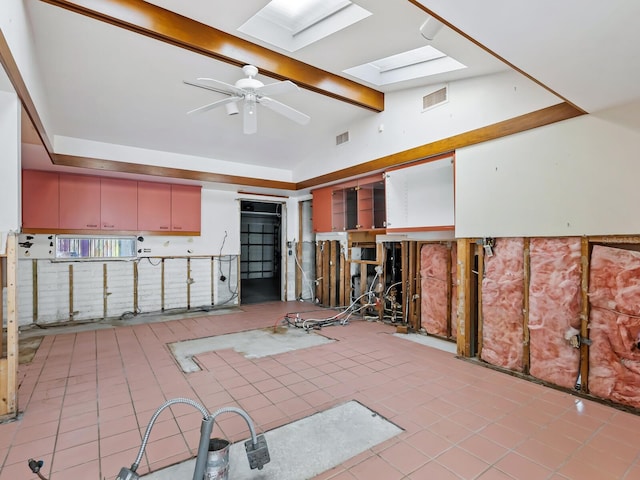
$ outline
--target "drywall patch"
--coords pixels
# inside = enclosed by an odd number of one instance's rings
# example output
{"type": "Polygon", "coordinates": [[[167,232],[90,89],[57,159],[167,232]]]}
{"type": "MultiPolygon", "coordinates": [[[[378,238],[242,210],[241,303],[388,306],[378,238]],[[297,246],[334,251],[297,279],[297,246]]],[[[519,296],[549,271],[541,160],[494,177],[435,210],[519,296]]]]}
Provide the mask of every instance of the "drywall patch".
{"type": "Polygon", "coordinates": [[[315,333],[296,328],[279,327],[275,332],[272,328],[248,331],[172,343],[169,344],[169,348],[184,372],[189,373],[201,370],[192,357],[205,353],[223,349],[232,349],[248,358],[258,358],[321,345],[335,341],[315,333]]]}
{"type": "MultiPolygon", "coordinates": [[[[272,430],[265,433],[271,460],[262,470],[250,470],[244,449],[244,441],[233,444],[230,449],[229,460],[229,478],[235,480],[296,480],[312,478],[401,433],[402,429],[356,401],[351,401],[272,430]]],[[[147,480],[169,480],[192,478],[195,466],[193,459],[141,477],[147,480]]]]}

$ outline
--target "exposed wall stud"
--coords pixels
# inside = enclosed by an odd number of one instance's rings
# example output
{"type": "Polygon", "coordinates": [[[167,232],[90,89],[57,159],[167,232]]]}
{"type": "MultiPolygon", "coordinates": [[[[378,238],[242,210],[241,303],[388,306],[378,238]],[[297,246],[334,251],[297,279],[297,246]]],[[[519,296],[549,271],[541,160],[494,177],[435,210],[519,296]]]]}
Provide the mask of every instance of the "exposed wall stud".
{"type": "Polygon", "coordinates": [[[17,239],[17,234],[9,234],[7,238],[6,258],[7,296],[7,316],[6,320],[7,336],[6,357],[0,365],[0,382],[2,385],[2,398],[7,400],[4,402],[0,402],[0,416],[9,416],[14,417],[18,411],[17,379],[18,365],[18,339],[17,286],[17,253],[16,249],[17,239]]]}
{"type": "Polygon", "coordinates": [[[106,262],[103,265],[103,319],[107,319],[108,305],[108,268],[106,262]]]}
{"type": "MultiPolygon", "coordinates": [[[[480,358],[481,356],[483,345],[483,321],[482,298],[482,281],[484,277],[484,248],[480,245],[475,245],[477,260],[477,288],[475,293],[476,297],[474,297],[477,301],[477,317],[476,319],[478,327],[477,340],[477,357],[480,358]]],[[[473,272],[471,272],[472,276],[473,272]]]]}
{"type": "Polygon", "coordinates": [[[523,356],[522,361],[524,374],[528,376],[530,368],[530,334],[528,326],[529,322],[529,296],[530,274],[530,238],[524,238],[523,257],[524,280],[523,305],[523,356]]]}
{"type": "MultiPolygon", "coordinates": [[[[39,307],[38,299],[39,295],[38,294],[39,287],[38,286],[38,260],[33,258],[32,263],[32,320],[35,325],[38,321],[38,305],[39,307]]],[[[1,319],[1,312],[0,314],[0,321],[1,319]]]]}
{"type": "Polygon", "coordinates": [[[337,290],[339,286],[339,282],[340,278],[338,275],[339,270],[338,265],[338,252],[340,247],[339,242],[335,241],[330,241],[330,255],[329,259],[330,265],[330,282],[329,286],[330,290],[329,301],[329,305],[333,307],[338,305],[337,300],[337,290]]]}
{"type": "Polygon", "coordinates": [[[471,296],[470,292],[471,276],[473,274],[471,266],[471,260],[475,246],[469,239],[457,239],[457,268],[458,300],[458,318],[457,341],[457,354],[463,357],[467,357],[471,356],[471,309],[470,300],[471,296]]]}
{"type": "Polygon", "coordinates": [[[161,311],[165,311],[165,258],[162,258],[161,263],[161,311]]]}
{"type": "MultiPolygon", "coordinates": [[[[446,277],[446,296],[447,302],[446,315],[447,335],[448,339],[452,337],[452,305],[453,301],[452,296],[452,252],[451,244],[449,244],[448,251],[448,255],[446,265],[447,270],[446,277]]],[[[419,250],[418,255],[419,262],[421,257],[419,250]]]]}
{"type": "MultiPolygon", "coordinates": [[[[590,260],[591,252],[589,240],[586,236],[581,239],[581,299],[582,305],[580,334],[582,338],[589,339],[589,330],[588,326],[590,311],[588,292],[589,288],[590,260]]],[[[581,341],[580,350],[580,375],[581,379],[580,390],[584,393],[589,393],[589,388],[588,382],[589,374],[589,346],[581,341]]]]}
{"type": "Polygon", "coordinates": [[[134,260],[133,265],[133,311],[135,315],[139,312],[139,308],[138,287],[139,277],[138,262],[134,260]]]}
{"type": "Polygon", "coordinates": [[[68,269],[68,274],[69,296],[69,321],[73,321],[74,315],[74,309],[73,286],[74,286],[73,279],[73,264],[69,264],[68,269]]]}
{"type": "Polygon", "coordinates": [[[187,293],[187,310],[191,310],[191,285],[192,281],[191,272],[191,259],[189,256],[187,259],[186,269],[187,277],[186,275],[187,293]]]}

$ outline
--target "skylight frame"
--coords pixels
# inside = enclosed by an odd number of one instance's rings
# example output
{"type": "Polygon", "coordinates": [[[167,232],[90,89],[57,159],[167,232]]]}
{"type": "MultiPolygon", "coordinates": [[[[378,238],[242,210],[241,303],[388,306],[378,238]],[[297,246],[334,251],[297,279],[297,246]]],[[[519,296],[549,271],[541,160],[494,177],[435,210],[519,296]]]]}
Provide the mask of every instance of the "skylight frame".
{"type": "Polygon", "coordinates": [[[262,41],[283,49],[289,52],[293,52],[331,35],[371,15],[369,11],[348,0],[273,0],[237,29],[238,31],[262,41]],[[315,3],[315,7],[309,6],[315,3]]]}
{"type": "Polygon", "coordinates": [[[380,87],[396,83],[423,78],[467,68],[465,65],[433,47],[428,45],[379,59],[344,70],[343,73],[380,87]]]}

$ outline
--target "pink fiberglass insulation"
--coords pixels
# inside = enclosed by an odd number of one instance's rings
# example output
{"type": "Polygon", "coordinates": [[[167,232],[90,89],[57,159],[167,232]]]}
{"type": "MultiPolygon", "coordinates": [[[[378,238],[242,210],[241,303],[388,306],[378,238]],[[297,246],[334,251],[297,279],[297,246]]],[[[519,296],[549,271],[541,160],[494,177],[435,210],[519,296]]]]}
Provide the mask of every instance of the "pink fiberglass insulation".
{"type": "Polygon", "coordinates": [[[450,280],[448,265],[450,250],[447,246],[439,244],[424,244],[421,249],[420,271],[421,281],[421,325],[429,335],[448,336],[447,319],[448,306],[447,287],[450,280]]]}
{"type": "Polygon", "coordinates": [[[482,344],[481,359],[491,364],[516,371],[522,371],[523,337],[524,264],[523,260],[524,242],[522,238],[504,238],[495,240],[492,256],[484,256],[484,277],[482,281],[482,344]]]}
{"type": "Polygon", "coordinates": [[[535,238],[530,240],[529,326],[530,338],[530,374],[540,379],[569,389],[574,387],[579,370],[580,349],[572,347],[565,336],[569,330],[574,335],[580,330],[581,298],[581,242],[579,238],[535,238]]]}
{"type": "Polygon", "coordinates": [[[457,304],[458,306],[457,298],[458,294],[457,283],[457,244],[453,242],[451,250],[451,281],[452,285],[451,292],[452,290],[451,303],[451,337],[455,339],[457,336],[457,304]]]}
{"type": "Polygon", "coordinates": [[[589,294],[590,305],[589,334],[592,344],[589,349],[589,390],[591,394],[633,407],[640,407],[640,352],[638,348],[640,339],[640,253],[638,252],[596,245],[592,249],[589,294]]]}

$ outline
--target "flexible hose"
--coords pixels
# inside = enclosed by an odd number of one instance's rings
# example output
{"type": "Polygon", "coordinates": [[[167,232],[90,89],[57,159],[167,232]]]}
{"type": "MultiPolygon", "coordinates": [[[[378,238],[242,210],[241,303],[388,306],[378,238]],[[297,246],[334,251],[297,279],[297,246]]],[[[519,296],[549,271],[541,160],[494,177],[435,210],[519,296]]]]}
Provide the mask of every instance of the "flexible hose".
{"type": "Polygon", "coordinates": [[[243,410],[235,407],[222,407],[214,412],[210,417],[214,418],[223,413],[236,413],[242,416],[246,422],[249,428],[251,434],[252,442],[254,446],[257,444],[257,438],[253,423],[251,419],[247,413],[243,410]]]}
{"type": "Polygon", "coordinates": [[[179,403],[189,404],[199,410],[202,414],[204,419],[210,418],[210,414],[206,408],[193,400],[186,398],[175,398],[167,401],[158,408],[152,417],[149,423],[142,441],[141,447],[135,460],[131,467],[131,471],[136,472],[137,469],[144,454],[152,428],[157,418],[163,410],[170,406],[179,403]]]}

